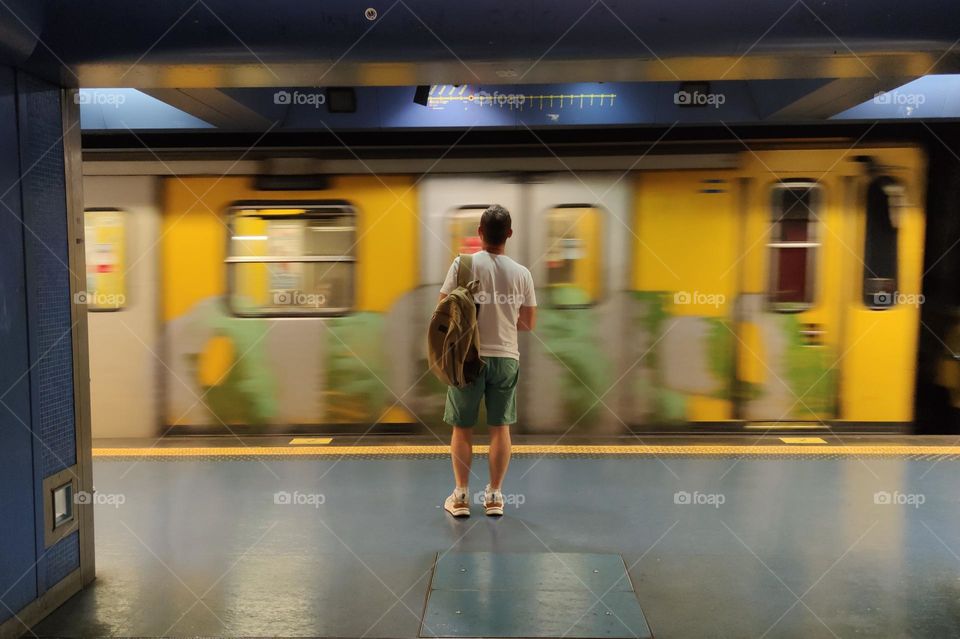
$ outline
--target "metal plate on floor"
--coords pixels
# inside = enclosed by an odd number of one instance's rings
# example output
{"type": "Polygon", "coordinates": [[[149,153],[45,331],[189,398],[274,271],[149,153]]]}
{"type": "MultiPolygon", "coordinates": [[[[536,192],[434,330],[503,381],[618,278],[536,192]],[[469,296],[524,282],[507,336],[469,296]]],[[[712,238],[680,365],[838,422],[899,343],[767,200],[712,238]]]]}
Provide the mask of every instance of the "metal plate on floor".
{"type": "Polygon", "coordinates": [[[607,591],[633,591],[622,557],[615,554],[569,553],[446,553],[438,559],[430,588],[438,590],[504,590],[583,591],[601,594],[607,591]]]}
{"type": "Polygon", "coordinates": [[[599,637],[622,638],[647,638],[652,636],[634,592],[612,591],[603,596],[602,590],[595,595],[587,591],[485,590],[479,591],[457,590],[435,590],[430,593],[420,637],[452,637],[525,638],[542,637],[595,638],[599,637]]]}
{"type": "Polygon", "coordinates": [[[449,553],[439,556],[435,566],[420,634],[424,637],[467,637],[512,638],[554,637],[652,637],[630,580],[622,557],[618,554],[576,553],[482,553],[449,553]]]}

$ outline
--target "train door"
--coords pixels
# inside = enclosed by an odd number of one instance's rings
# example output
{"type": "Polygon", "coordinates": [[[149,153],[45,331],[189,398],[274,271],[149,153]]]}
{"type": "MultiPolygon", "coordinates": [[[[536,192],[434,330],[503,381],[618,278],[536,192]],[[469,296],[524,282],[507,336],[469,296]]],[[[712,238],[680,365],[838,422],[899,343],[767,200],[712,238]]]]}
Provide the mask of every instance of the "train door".
{"type": "Polygon", "coordinates": [[[524,195],[530,224],[527,240],[529,251],[528,265],[536,285],[538,308],[537,329],[532,333],[521,335],[521,344],[526,344],[520,381],[521,429],[528,432],[549,432],[570,437],[600,433],[621,433],[627,429],[621,410],[626,385],[618,384],[627,365],[623,337],[624,294],[629,233],[630,181],[600,174],[577,176],[559,174],[529,178],[524,195]]]}
{"type": "Polygon", "coordinates": [[[821,425],[837,416],[839,372],[842,368],[844,335],[842,311],[847,293],[843,283],[852,267],[849,249],[852,212],[846,204],[847,186],[841,170],[847,167],[840,151],[778,151],[753,155],[749,160],[751,175],[744,183],[743,258],[738,314],[738,356],[737,377],[740,417],[748,422],[774,423],[799,422],[821,425]]]}
{"type": "Polygon", "coordinates": [[[737,210],[738,182],[730,169],[675,171],[648,171],[636,175],[631,276],[631,297],[626,316],[629,338],[624,345],[637,365],[629,371],[628,381],[633,400],[627,408],[631,423],[659,429],[682,429],[722,425],[735,418],[734,377],[736,338],[733,320],[738,276],[741,267],[737,210]]]}
{"type": "Polygon", "coordinates": [[[913,419],[915,377],[920,316],[924,235],[923,176],[923,158],[919,150],[910,148],[858,149],[859,160],[847,178],[850,189],[849,201],[854,211],[854,227],[849,244],[854,260],[846,285],[849,290],[845,309],[846,337],[840,383],[842,390],[838,418],[848,424],[883,424],[892,429],[904,429],[913,419]]]}
{"type": "Polygon", "coordinates": [[[488,206],[495,203],[505,206],[512,214],[515,237],[507,243],[507,254],[521,261],[525,258],[523,241],[525,226],[525,221],[521,205],[522,185],[515,179],[502,176],[434,176],[423,179],[419,187],[423,250],[421,254],[421,284],[436,284],[438,290],[454,257],[459,253],[479,250],[479,238],[476,231],[482,211],[488,206]]]}

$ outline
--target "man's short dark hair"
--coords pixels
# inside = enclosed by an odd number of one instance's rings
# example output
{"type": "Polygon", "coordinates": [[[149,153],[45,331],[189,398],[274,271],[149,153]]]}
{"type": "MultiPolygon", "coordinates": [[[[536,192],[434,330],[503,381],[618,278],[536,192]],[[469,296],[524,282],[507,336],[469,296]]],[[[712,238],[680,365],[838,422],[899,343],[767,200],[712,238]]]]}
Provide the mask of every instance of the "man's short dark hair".
{"type": "Polygon", "coordinates": [[[480,222],[480,227],[483,232],[483,238],[486,243],[495,246],[504,244],[507,238],[512,225],[512,221],[509,211],[499,204],[494,204],[489,207],[483,212],[480,222]]]}

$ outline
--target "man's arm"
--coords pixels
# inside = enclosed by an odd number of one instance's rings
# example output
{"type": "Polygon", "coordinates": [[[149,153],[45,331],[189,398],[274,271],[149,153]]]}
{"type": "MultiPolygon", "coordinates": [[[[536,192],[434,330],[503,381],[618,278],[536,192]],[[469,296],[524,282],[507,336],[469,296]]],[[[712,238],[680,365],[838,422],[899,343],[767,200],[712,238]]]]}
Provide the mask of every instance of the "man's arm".
{"type": "Polygon", "coordinates": [[[519,310],[519,315],[517,325],[517,331],[530,331],[534,330],[536,321],[536,306],[521,306],[519,310]]]}
{"type": "Polygon", "coordinates": [[[523,302],[520,307],[517,328],[518,331],[530,331],[534,330],[536,321],[536,309],[537,303],[535,289],[532,277],[529,270],[525,269],[523,302]]]}
{"type": "Polygon", "coordinates": [[[459,262],[459,255],[453,262],[448,270],[448,272],[441,289],[438,302],[443,300],[451,292],[457,287],[457,273],[459,262]]]}

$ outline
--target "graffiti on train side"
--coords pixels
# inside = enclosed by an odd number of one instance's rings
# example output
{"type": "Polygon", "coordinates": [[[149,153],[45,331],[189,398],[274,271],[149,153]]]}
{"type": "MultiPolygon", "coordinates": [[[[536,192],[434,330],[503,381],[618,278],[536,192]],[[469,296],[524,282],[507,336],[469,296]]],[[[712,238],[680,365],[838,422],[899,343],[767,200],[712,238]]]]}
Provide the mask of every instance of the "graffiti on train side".
{"type": "Polygon", "coordinates": [[[385,369],[384,318],[380,313],[365,312],[331,319],[323,323],[328,334],[327,347],[327,377],[323,395],[324,421],[328,423],[342,423],[373,422],[379,420],[387,406],[387,401],[390,394],[384,380],[386,376],[385,369]]]}
{"type": "Polygon", "coordinates": [[[557,397],[562,404],[563,422],[567,427],[583,426],[582,430],[591,430],[606,411],[604,397],[611,386],[610,363],[601,343],[603,336],[598,330],[600,319],[597,308],[588,305],[589,297],[586,292],[572,286],[557,286],[551,288],[548,298],[551,304],[539,311],[537,330],[533,343],[542,347],[560,366],[556,368],[560,381],[557,397]]]}
{"type": "MultiPolygon", "coordinates": [[[[679,315],[673,307],[673,291],[634,291],[612,296],[601,305],[576,304],[576,291],[563,291],[563,304],[546,294],[535,334],[523,338],[519,432],[619,433],[636,426],[678,425],[734,419],[759,420],[771,419],[818,420],[835,416],[837,379],[831,348],[806,342],[797,314],[750,313],[738,324],[724,316],[679,315]]],[[[270,426],[340,424],[404,424],[432,430],[441,426],[446,388],[427,370],[424,336],[436,291],[412,291],[386,313],[364,312],[316,321],[234,317],[220,299],[206,299],[182,317],[168,323],[166,337],[168,375],[167,426],[270,426]]]]}
{"type": "Polygon", "coordinates": [[[673,292],[638,291],[633,293],[632,323],[636,329],[635,356],[643,362],[632,375],[632,389],[643,408],[641,421],[656,424],[677,424],[740,418],[748,420],[769,420],[771,415],[780,420],[822,420],[836,415],[837,373],[832,347],[806,342],[797,314],[763,312],[751,313],[739,324],[725,317],[681,316],[671,313],[673,292]]]}
{"type": "Polygon", "coordinates": [[[824,347],[813,347],[804,341],[798,316],[793,314],[776,316],[781,320],[781,331],[788,339],[784,363],[785,379],[789,385],[793,396],[789,416],[795,419],[816,420],[832,417],[836,411],[837,362],[831,349],[824,347]]]}
{"type": "MultiPolygon", "coordinates": [[[[275,387],[276,381],[269,368],[265,366],[265,353],[260,345],[269,328],[265,322],[259,321],[243,324],[219,318],[214,325],[214,335],[227,340],[233,345],[232,351],[235,355],[228,363],[225,373],[211,380],[209,384],[201,384],[202,400],[219,421],[228,424],[246,423],[256,425],[266,424],[277,411],[275,387]]],[[[189,355],[194,364],[199,368],[208,350],[200,354],[189,355]]]]}
{"type": "Polygon", "coordinates": [[[275,391],[276,380],[266,363],[267,353],[262,344],[270,328],[266,321],[236,322],[222,311],[218,302],[210,300],[200,304],[188,315],[172,323],[177,338],[176,342],[183,350],[169,361],[169,396],[175,400],[168,407],[167,415],[168,425],[175,426],[205,423],[209,420],[226,424],[246,423],[255,425],[267,423],[277,411],[275,391]]]}
{"type": "Polygon", "coordinates": [[[197,305],[184,316],[168,323],[167,330],[169,398],[166,413],[168,426],[246,425],[251,426],[356,423],[370,423],[395,415],[389,411],[392,395],[386,381],[384,319],[381,313],[363,312],[318,322],[286,321],[268,318],[240,318],[232,315],[221,299],[208,299],[197,305]]]}
{"type": "Polygon", "coordinates": [[[636,291],[632,293],[631,318],[639,343],[635,352],[638,370],[631,375],[633,392],[643,400],[643,421],[655,424],[680,424],[689,421],[717,421],[732,418],[734,393],[734,333],[730,322],[726,318],[676,315],[670,312],[675,292],[649,291],[636,291]]]}

